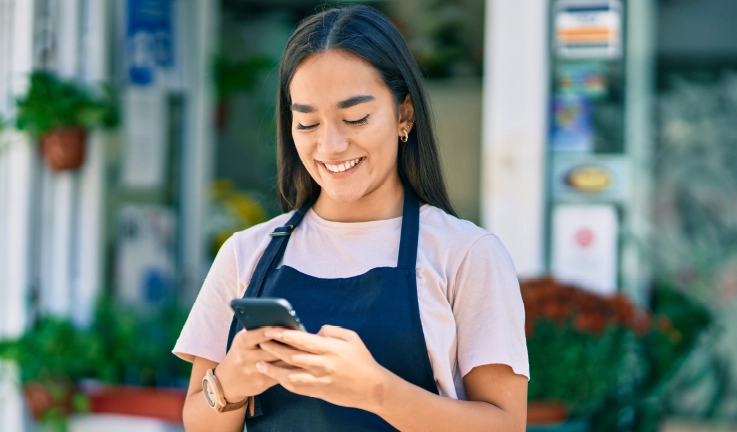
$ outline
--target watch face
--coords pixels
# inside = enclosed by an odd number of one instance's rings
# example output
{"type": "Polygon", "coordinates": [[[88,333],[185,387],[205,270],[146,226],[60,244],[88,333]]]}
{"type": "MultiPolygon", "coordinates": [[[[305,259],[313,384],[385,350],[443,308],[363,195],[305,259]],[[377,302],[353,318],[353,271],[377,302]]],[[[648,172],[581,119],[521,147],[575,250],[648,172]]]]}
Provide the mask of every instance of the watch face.
{"type": "Polygon", "coordinates": [[[206,399],[209,405],[214,408],[216,405],[216,398],[214,390],[212,385],[209,380],[205,379],[203,382],[203,392],[206,399]]]}

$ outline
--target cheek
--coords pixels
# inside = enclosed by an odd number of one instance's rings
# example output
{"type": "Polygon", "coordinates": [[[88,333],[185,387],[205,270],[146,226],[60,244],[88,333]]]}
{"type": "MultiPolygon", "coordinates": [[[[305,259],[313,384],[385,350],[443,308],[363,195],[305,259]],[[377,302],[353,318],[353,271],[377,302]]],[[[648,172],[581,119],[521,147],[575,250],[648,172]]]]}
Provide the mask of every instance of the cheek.
{"type": "Polygon", "coordinates": [[[296,136],[293,135],[293,139],[295,147],[300,158],[303,162],[311,159],[311,153],[312,153],[310,141],[304,137],[296,136]]]}

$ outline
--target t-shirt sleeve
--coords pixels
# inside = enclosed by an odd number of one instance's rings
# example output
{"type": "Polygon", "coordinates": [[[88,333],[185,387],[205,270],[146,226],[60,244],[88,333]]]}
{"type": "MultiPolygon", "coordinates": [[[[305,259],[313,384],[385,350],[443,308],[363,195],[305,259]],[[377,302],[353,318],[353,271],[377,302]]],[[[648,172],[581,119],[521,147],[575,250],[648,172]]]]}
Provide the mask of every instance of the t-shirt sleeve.
{"type": "Polygon", "coordinates": [[[452,307],[457,326],[458,358],[461,373],[463,377],[475,367],[488,364],[505,364],[510,366],[516,374],[524,375],[529,379],[529,367],[524,327],[525,313],[515,268],[509,255],[497,236],[490,234],[478,238],[469,249],[459,267],[455,283],[452,307]]]}
{"type": "Polygon", "coordinates": [[[173,350],[174,354],[187,361],[193,362],[194,357],[202,357],[219,363],[225,356],[228,333],[233,315],[229,304],[238,295],[238,274],[235,247],[235,239],[231,236],[221,247],[216,256],[173,350]]]}

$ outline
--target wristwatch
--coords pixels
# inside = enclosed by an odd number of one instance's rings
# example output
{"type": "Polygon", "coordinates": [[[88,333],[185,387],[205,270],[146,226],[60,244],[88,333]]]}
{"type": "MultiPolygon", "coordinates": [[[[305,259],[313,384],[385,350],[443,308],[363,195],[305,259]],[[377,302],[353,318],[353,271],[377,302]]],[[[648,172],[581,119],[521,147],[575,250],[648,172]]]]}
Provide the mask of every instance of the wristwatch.
{"type": "Polygon", "coordinates": [[[202,382],[203,393],[209,405],[220,413],[232,411],[239,409],[245,406],[253,397],[248,397],[236,403],[228,403],[225,398],[221,384],[214,373],[215,368],[208,370],[202,382]]]}

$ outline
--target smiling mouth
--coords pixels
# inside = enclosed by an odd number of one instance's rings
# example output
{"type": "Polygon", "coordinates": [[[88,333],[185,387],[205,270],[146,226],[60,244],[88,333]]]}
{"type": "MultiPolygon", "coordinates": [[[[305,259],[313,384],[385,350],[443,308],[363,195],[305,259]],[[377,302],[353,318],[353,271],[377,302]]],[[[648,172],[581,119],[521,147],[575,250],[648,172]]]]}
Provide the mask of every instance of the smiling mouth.
{"type": "Polygon", "coordinates": [[[361,163],[366,157],[363,157],[341,163],[339,164],[334,164],[317,161],[321,164],[329,171],[333,173],[340,173],[351,170],[361,163]]]}

